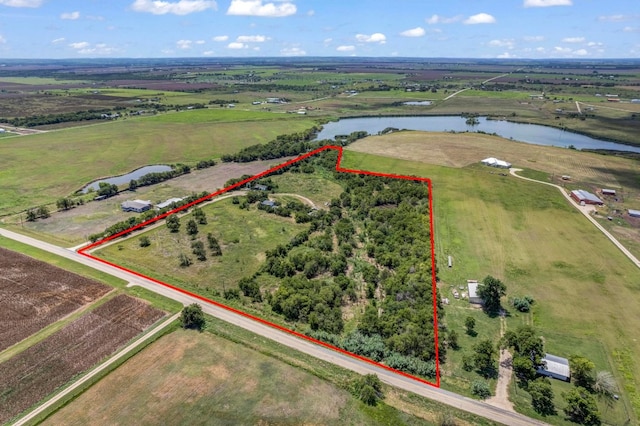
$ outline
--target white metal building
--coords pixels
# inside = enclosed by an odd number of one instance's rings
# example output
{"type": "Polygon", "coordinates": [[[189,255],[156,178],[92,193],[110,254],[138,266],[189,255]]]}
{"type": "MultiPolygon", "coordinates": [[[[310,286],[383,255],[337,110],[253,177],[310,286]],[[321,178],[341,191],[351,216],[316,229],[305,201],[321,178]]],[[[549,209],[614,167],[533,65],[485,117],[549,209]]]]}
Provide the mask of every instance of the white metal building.
{"type": "Polygon", "coordinates": [[[567,382],[570,381],[570,368],[568,359],[552,355],[547,353],[543,359],[542,357],[543,366],[537,369],[537,373],[544,376],[553,378],[567,382]]]}
{"type": "Polygon", "coordinates": [[[505,161],[493,157],[489,157],[481,161],[482,163],[483,164],[487,166],[501,168],[505,168],[505,169],[509,168],[513,165],[512,164],[505,161]]]}

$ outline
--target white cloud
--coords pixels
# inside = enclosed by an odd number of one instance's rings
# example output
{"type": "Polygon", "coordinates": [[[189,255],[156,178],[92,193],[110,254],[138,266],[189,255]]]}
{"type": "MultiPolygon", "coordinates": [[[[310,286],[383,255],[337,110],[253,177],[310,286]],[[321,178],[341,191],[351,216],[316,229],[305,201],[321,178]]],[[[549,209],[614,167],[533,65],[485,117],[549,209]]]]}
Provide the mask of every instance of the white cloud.
{"type": "Polygon", "coordinates": [[[554,48],[554,52],[558,53],[567,54],[571,53],[571,49],[566,47],[555,46],[554,48]]]}
{"type": "Polygon", "coordinates": [[[583,37],[568,37],[562,39],[562,42],[567,43],[581,43],[585,41],[585,38],[583,37]]]}
{"type": "Polygon", "coordinates": [[[436,24],[449,24],[461,21],[464,17],[462,15],[458,15],[453,17],[449,17],[449,18],[441,16],[435,14],[431,16],[432,17],[426,19],[426,22],[431,25],[436,24]]]}
{"type": "Polygon", "coordinates": [[[417,27],[412,29],[406,30],[400,33],[401,36],[408,37],[421,37],[425,35],[425,29],[421,27],[417,27]]]}
{"type": "Polygon", "coordinates": [[[527,42],[537,42],[544,41],[545,37],[543,36],[527,36],[523,37],[523,40],[527,42]]]}
{"type": "Polygon", "coordinates": [[[634,19],[634,15],[614,14],[616,15],[606,15],[600,16],[599,15],[598,20],[604,22],[621,22],[628,21],[634,19]]]}
{"type": "Polygon", "coordinates": [[[238,36],[236,40],[236,42],[244,43],[251,42],[264,42],[268,40],[269,38],[263,35],[256,35],[252,36],[238,36]]]}
{"type": "Polygon", "coordinates": [[[341,45],[336,48],[337,51],[344,52],[348,52],[353,51],[355,50],[355,46],[351,45],[341,45]]]}
{"type": "Polygon", "coordinates": [[[74,49],[82,49],[86,48],[90,46],[90,43],[86,42],[73,42],[75,43],[70,43],[69,46],[70,47],[74,49]]]}
{"type": "Polygon", "coordinates": [[[491,24],[496,22],[496,19],[491,15],[484,13],[480,13],[475,15],[471,16],[462,23],[469,25],[480,24],[491,24]]]}
{"type": "Polygon", "coordinates": [[[268,17],[284,17],[294,15],[297,10],[295,4],[287,1],[279,2],[278,4],[272,3],[263,4],[263,0],[232,0],[230,5],[227,11],[227,15],[253,16],[268,17]]]}
{"type": "Polygon", "coordinates": [[[525,8],[536,7],[541,7],[562,6],[572,6],[572,0],[525,0],[523,5],[525,8]]]}
{"type": "Polygon", "coordinates": [[[203,40],[198,40],[194,42],[196,43],[195,44],[201,45],[205,44],[205,41],[203,40]]]}
{"type": "Polygon", "coordinates": [[[226,35],[222,35],[220,36],[216,36],[212,38],[213,41],[220,42],[224,42],[228,40],[230,38],[226,35]]]}
{"type": "Polygon", "coordinates": [[[61,38],[57,38],[51,41],[52,44],[58,44],[65,41],[65,38],[63,37],[61,38]]]}
{"type": "Polygon", "coordinates": [[[334,40],[331,38],[327,38],[324,40],[324,44],[326,45],[332,42],[334,40]]]}
{"type": "Polygon", "coordinates": [[[296,47],[291,47],[293,48],[287,48],[281,49],[280,53],[281,53],[282,56],[302,56],[306,55],[306,51],[305,51],[300,48],[296,47]]]}
{"type": "Polygon", "coordinates": [[[307,12],[307,16],[314,16],[315,14],[315,10],[312,9],[307,12]]]}
{"type": "Polygon", "coordinates": [[[206,51],[201,54],[204,56],[210,56],[214,55],[215,52],[210,50],[211,51],[206,51]]]}
{"type": "Polygon", "coordinates": [[[360,42],[374,43],[378,43],[382,44],[386,43],[386,37],[384,34],[380,33],[375,33],[370,35],[362,34],[357,34],[356,36],[356,40],[360,42]]]}
{"type": "Polygon", "coordinates": [[[546,49],[543,47],[537,47],[535,50],[540,53],[542,53],[546,52],[546,49]]]}
{"type": "Polygon", "coordinates": [[[106,19],[102,16],[96,15],[88,15],[87,14],[86,19],[90,20],[99,21],[103,21],[106,19]]]}
{"type": "Polygon", "coordinates": [[[217,3],[212,0],[180,0],[176,2],[172,2],[159,0],[135,0],[131,7],[133,11],[151,13],[157,15],[173,14],[178,15],[186,15],[191,13],[200,12],[209,9],[217,10],[217,3]]]}
{"type": "Polygon", "coordinates": [[[624,32],[640,32],[640,27],[637,27],[625,26],[623,29],[624,32]]]}
{"type": "Polygon", "coordinates": [[[190,49],[192,46],[193,41],[189,40],[178,40],[176,43],[177,48],[180,49],[190,49]]]}
{"type": "Polygon", "coordinates": [[[41,6],[44,0],[0,0],[0,4],[5,6],[23,8],[21,7],[32,8],[36,8],[41,6]]]}
{"type": "Polygon", "coordinates": [[[496,40],[491,40],[488,44],[489,46],[496,47],[500,47],[504,48],[513,49],[515,46],[515,41],[512,39],[503,39],[499,40],[495,39],[496,40]]]}
{"type": "Polygon", "coordinates": [[[586,44],[588,45],[586,46],[591,47],[599,47],[603,46],[603,43],[599,42],[590,42],[586,44]]]}
{"type": "Polygon", "coordinates": [[[244,49],[249,47],[245,44],[240,42],[232,42],[228,44],[227,48],[232,49],[244,49]]]}
{"type": "Polygon", "coordinates": [[[60,19],[67,20],[76,20],[80,18],[80,12],[76,11],[73,12],[63,13],[60,15],[60,19]]]}
{"type": "Polygon", "coordinates": [[[580,49],[572,52],[574,55],[583,56],[587,55],[588,53],[586,49],[580,49]]]}
{"type": "Polygon", "coordinates": [[[3,35],[0,34],[0,44],[2,44],[6,43],[7,40],[6,39],[3,35]]]}
{"type": "Polygon", "coordinates": [[[499,58],[503,59],[514,58],[518,57],[511,54],[509,52],[505,52],[501,54],[496,57],[499,58]]]}

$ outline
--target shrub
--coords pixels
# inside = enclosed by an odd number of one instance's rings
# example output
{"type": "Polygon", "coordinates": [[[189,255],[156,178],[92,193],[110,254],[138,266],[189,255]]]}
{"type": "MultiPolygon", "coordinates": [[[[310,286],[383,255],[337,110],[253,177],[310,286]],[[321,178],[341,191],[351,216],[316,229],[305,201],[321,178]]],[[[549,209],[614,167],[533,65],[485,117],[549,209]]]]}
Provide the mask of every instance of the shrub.
{"type": "Polygon", "coordinates": [[[471,384],[471,390],[472,394],[480,398],[481,399],[485,399],[491,396],[491,392],[488,384],[485,381],[477,380],[471,384]]]}

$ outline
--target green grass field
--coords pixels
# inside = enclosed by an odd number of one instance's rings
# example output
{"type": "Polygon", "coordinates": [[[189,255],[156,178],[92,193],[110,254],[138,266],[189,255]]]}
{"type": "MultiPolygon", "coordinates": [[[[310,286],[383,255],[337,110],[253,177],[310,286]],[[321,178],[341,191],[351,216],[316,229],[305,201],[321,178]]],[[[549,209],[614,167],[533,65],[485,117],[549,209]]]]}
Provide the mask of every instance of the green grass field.
{"type": "Polygon", "coordinates": [[[190,215],[181,218],[181,230],[177,233],[170,233],[164,224],[144,234],[151,240],[151,246],[142,249],[139,244],[139,235],[116,243],[97,252],[98,256],[142,273],[210,297],[229,288],[237,288],[237,282],[244,277],[249,277],[256,272],[264,257],[265,250],[273,249],[276,245],[287,243],[295,235],[309,225],[295,224],[293,219],[281,217],[258,210],[253,206],[251,211],[238,209],[238,205],[233,205],[230,198],[202,207],[207,215],[208,224],[199,226],[198,238],[207,246],[206,236],[209,231],[217,238],[222,248],[223,255],[219,257],[209,257],[205,262],[197,261],[190,248],[192,240],[186,233],[185,228],[190,215]],[[178,257],[181,252],[189,255],[194,263],[187,268],[180,267],[178,257]]]}
{"type": "MultiPolygon", "coordinates": [[[[493,174],[477,168],[455,169],[345,151],[343,167],[424,176],[432,178],[434,188],[435,240],[437,259],[440,265],[446,265],[447,255],[453,255],[454,268],[439,267],[440,286],[460,285],[468,279],[480,279],[489,274],[502,279],[508,287],[507,297],[530,295],[536,300],[533,311],[533,325],[540,331],[550,350],[556,350],[558,355],[567,357],[576,352],[596,362],[596,369],[612,371],[624,390],[620,404],[631,404],[635,409],[634,419],[640,411],[640,363],[625,354],[640,354],[640,315],[636,307],[640,302],[640,275],[637,268],[594,227],[567,203],[555,189],[493,174]],[[602,357],[589,341],[602,342],[607,357],[602,357]],[[586,342],[580,345],[564,345],[565,341],[586,342]]],[[[507,320],[508,327],[515,328],[523,321],[516,316],[507,320]]],[[[453,324],[460,314],[453,313],[453,324]]],[[[445,375],[443,387],[449,386],[445,375]]]]}
{"type": "MultiPolygon", "coordinates": [[[[125,120],[3,140],[0,144],[0,178],[3,196],[0,202],[0,214],[15,212],[38,205],[50,203],[79,189],[85,184],[98,178],[126,173],[143,165],[181,162],[194,163],[203,159],[215,158],[227,153],[234,153],[247,146],[272,140],[279,135],[302,131],[316,124],[311,120],[303,117],[271,114],[272,120],[243,121],[247,116],[239,112],[210,110],[200,111],[196,110],[145,119],[125,120]],[[172,115],[178,117],[182,122],[173,121],[172,115]]],[[[253,117],[263,113],[248,113],[253,117]]]]}

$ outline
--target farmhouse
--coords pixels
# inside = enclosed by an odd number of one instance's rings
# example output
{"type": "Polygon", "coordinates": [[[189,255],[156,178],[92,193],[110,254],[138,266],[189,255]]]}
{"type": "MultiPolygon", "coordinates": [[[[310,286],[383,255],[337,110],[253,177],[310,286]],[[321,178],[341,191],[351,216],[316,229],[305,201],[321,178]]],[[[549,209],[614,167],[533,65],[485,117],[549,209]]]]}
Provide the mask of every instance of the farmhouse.
{"type": "Polygon", "coordinates": [[[602,192],[603,195],[608,195],[615,196],[616,194],[616,190],[610,189],[605,189],[603,188],[601,192],[602,192]]]}
{"type": "Polygon", "coordinates": [[[576,201],[581,204],[602,205],[605,203],[596,196],[587,191],[578,189],[580,190],[575,190],[571,191],[571,197],[576,201]]]}
{"type": "Polygon", "coordinates": [[[640,218],[640,210],[636,210],[630,209],[628,211],[629,216],[636,218],[640,218]]]}
{"type": "Polygon", "coordinates": [[[481,161],[481,163],[487,166],[500,168],[504,168],[506,169],[511,167],[511,163],[492,157],[490,157],[481,161]]]}
{"type": "Polygon", "coordinates": [[[570,372],[569,361],[565,358],[560,357],[552,355],[547,353],[542,359],[543,366],[539,367],[536,372],[540,375],[553,378],[567,382],[571,381],[570,380],[570,372]]]}
{"type": "Polygon", "coordinates": [[[478,284],[477,280],[467,280],[468,292],[469,302],[475,304],[482,304],[482,299],[478,294],[478,284]]]}
{"type": "Polygon", "coordinates": [[[148,210],[152,207],[152,203],[150,201],[136,200],[131,201],[126,201],[121,204],[121,207],[124,212],[132,212],[141,213],[148,210]]]}
{"type": "Polygon", "coordinates": [[[156,205],[156,206],[158,209],[162,209],[170,206],[171,204],[180,202],[181,200],[182,202],[182,198],[171,198],[169,199],[156,205]]]}

